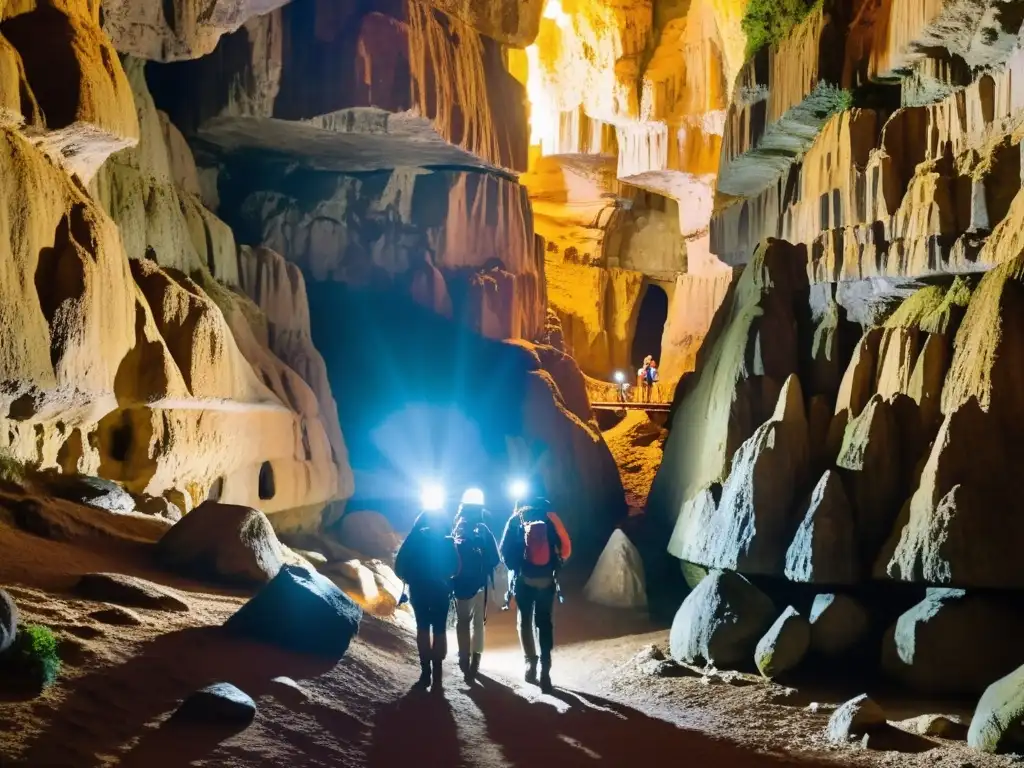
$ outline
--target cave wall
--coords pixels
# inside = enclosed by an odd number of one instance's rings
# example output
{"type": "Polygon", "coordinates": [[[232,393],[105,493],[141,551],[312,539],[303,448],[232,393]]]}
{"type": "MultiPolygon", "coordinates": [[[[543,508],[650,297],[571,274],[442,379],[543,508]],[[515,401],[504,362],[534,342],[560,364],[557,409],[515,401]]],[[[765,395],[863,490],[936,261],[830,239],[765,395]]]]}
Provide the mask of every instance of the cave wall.
{"type": "Polygon", "coordinates": [[[150,98],[140,61],[120,59],[100,29],[98,9],[93,4],[8,4],[0,22],[0,51],[5,59],[3,145],[5,276],[2,450],[30,468],[100,476],[120,482],[137,497],[162,495],[186,511],[209,496],[264,508],[282,530],[317,527],[325,504],[352,495],[352,476],[322,361],[312,346],[308,322],[274,313],[285,303],[305,305],[304,287],[300,279],[275,292],[265,289],[255,273],[285,268],[280,255],[237,249],[231,230],[198,201],[196,171],[188,146],[150,98]],[[41,51],[38,40],[53,41],[41,51]]]}
{"type": "Polygon", "coordinates": [[[1011,50],[1023,17],[995,3],[936,3],[917,13],[909,4],[824,4],[779,44],[759,53],[739,74],[728,114],[709,251],[738,268],[690,375],[679,389],[663,463],[652,490],[650,509],[664,523],[669,553],[684,562],[803,583],[861,585],[869,581],[977,589],[1018,589],[1021,581],[1009,565],[1020,516],[1014,486],[1018,463],[1009,441],[1018,426],[1017,299],[1021,251],[1017,213],[1021,196],[1019,54],[1011,50]],[[820,114],[822,93],[849,86],[847,107],[820,114]],[[827,526],[832,538],[810,537],[815,525],[827,526]]]}

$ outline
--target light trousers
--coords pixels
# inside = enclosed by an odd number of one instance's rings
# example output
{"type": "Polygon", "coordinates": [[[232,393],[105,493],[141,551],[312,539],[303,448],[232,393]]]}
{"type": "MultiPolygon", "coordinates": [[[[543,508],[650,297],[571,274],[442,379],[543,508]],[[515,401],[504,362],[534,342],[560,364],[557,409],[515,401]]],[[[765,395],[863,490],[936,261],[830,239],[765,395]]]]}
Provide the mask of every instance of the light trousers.
{"type": "Polygon", "coordinates": [[[457,621],[456,630],[459,656],[467,656],[471,653],[481,654],[484,650],[485,630],[484,622],[486,606],[485,598],[486,590],[482,589],[474,596],[466,600],[458,599],[456,603],[457,621]]]}

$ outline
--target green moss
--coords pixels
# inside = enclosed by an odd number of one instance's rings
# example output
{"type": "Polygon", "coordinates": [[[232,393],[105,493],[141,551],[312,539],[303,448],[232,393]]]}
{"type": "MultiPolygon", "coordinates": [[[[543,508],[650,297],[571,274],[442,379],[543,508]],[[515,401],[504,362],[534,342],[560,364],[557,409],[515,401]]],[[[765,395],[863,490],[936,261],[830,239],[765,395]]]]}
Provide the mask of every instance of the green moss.
{"type": "Polygon", "coordinates": [[[962,276],[957,276],[948,287],[935,285],[920,289],[903,301],[897,310],[889,317],[883,326],[891,328],[908,328],[917,327],[928,333],[945,333],[953,319],[963,315],[971,299],[972,289],[970,281],[962,276]]]}
{"type": "Polygon", "coordinates": [[[45,687],[56,681],[61,668],[56,637],[48,627],[40,625],[25,625],[19,629],[12,646],[7,653],[15,673],[30,677],[45,687]]]}
{"type": "Polygon", "coordinates": [[[0,452],[0,483],[23,485],[25,478],[25,467],[13,457],[5,452],[0,452]]]}
{"type": "Polygon", "coordinates": [[[747,38],[746,54],[748,59],[765,47],[780,42],[802,21],[808,16],[813,9],[821,4],[821,0],[750,0],[741,23],[742,28],[747,38]]]}

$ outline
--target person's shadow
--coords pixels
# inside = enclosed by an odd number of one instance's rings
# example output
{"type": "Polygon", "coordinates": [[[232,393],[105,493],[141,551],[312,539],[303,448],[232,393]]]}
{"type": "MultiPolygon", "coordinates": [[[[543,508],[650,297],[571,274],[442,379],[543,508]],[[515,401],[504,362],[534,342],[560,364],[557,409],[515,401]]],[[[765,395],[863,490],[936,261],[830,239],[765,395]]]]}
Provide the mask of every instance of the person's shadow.
{"type": "MultiPolygon", "coordinates": [[[[531,701],[493,680],[485,680],[483,685],[473,687],[468,694],[482,712],[489,737],[500,746],[508,763],[513,766],[543,767],[592,766],[596,761],[613,766],[641,764],[649,759],[658,763],[683,757],[691,765],[727,765],[731,768],[772,768],[792,762],[756,753],[696,731],[691,731],[597,696],[559,689],[551,695],[562,704],[557,708],[543,699],[531,701]]],[[[829,764],[801,761],[807,766],[829,764]]]]}
{"type": "Polygon", "coordinates": [[[461,751],[455,720],[450,703],[446,697],[414,687],[406,696],[382,708],[375,720],[372,738],[366,764],[372,768],[385,768],[421,765],[446,768],[461,765],[461,751]]]}

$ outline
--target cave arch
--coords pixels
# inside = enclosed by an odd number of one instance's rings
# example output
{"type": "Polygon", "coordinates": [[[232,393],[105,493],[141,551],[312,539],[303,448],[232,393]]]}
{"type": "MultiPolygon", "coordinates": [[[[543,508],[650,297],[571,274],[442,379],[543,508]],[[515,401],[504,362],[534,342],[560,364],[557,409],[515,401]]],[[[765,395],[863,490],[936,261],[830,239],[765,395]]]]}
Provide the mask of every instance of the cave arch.
{"type": "Polygon", "coordinates": [[[647,283],[641,299],[631,346],[630,359],[634,372],[642,366],[644,358],[651,354],[660,366],[662,349],[662,338],[668,317],[668,296],[664,288],[655,283],[647,283]]]}

